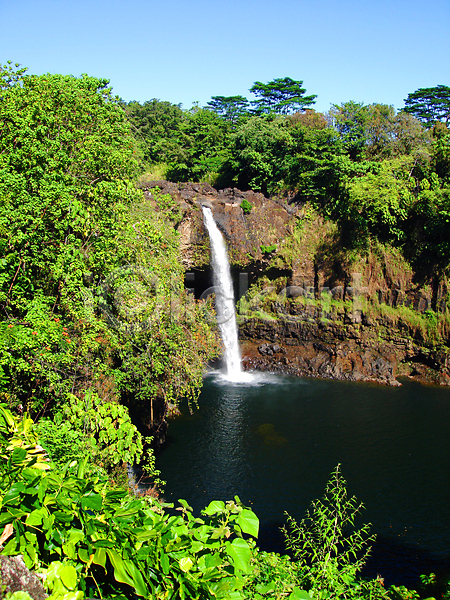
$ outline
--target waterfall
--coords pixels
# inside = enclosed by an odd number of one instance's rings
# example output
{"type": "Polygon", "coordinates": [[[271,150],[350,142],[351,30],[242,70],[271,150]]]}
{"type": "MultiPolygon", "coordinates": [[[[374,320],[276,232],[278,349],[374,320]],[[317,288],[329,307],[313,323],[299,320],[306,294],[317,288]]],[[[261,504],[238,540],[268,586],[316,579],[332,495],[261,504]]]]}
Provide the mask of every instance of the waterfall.
{"type": "Polygon", "coordinates": [[[249,378],[242,371],[235,308],[234,293],[226,247],[222,235],[215,222],[211,210],[207,207],[202,207],[206,227],[210,238],[213,277],[216,299],[216,311],[219,328],[225,349],[224,356],[226,371],[226,376],[228,380],[239,382],[249,378]]]}

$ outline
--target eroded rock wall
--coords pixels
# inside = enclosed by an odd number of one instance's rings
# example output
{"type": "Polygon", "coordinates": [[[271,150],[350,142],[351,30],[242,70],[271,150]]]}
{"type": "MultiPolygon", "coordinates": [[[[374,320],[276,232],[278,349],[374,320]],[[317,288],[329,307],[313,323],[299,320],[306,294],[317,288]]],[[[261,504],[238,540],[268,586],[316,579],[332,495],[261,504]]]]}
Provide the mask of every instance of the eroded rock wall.
{"type": "Polygon", "coordinates": [[[164,181],[141,183],[146,195],[150,200],[160,194],[168,194],[174,199],[177,209],[176,227],[180,233],[181,259],[186,270],[205,269],[209,266],[209,239],[203,223],[202,205],[209,206],[226,240],[231,264],[236,272],[251,273],[249,282],[254,284],[284,275],[282,286],[290,290],[288,295],[306,297],[317,300],[325,295],[333,301],[354,304],[345,318],[324,318],[313,306],[290,308],[291,315],[275,315],[275,319],[243,318],[239,331],[243,342],[245,364],[250,368],[277,370],[293,374],[379,382],[396,385],[398,375],[407,375],[432,383],[448,384],[450,375],[448,353],[450,344],[445,329],[441,327],[439,343],[426,338],[407,319],[386,317],[381,310],[377,316],[377,306],[401,311],[402,307],[433,319],[447,315],[450,291],[447,279],[431,274],[427,282],[417,281],[414,272],[399,250],[376,243],[359,254],[342,250],[336,225],[325,220],[309,206],[290,205],[286,201],[232,188],[217,190],[207,184],[176,184],[164,181]],[[374,307],[370,318],[363,308],[364,304],[374,307]],[[271,343],[281,347],[274,353],[271,343]],[[264,350],[264,344],[269,344],[268,352],[264,350]]]}
{"type": "Polygon", "coordinates": [[[414,340],[404,329],[380,323],[338,323],[308,318],[307,320],[263,321],[256,319],[245,320],[240,327],[240,334],[244,367],[249,370],[253,369],[278,372],[298,376],[317,377],[356,381],[370,381],[390,385],[399,385],[398,376],[408,376],[424,383],[450,385],[450,352],[445,348],[428,349],[422,340],[414,340]]]}

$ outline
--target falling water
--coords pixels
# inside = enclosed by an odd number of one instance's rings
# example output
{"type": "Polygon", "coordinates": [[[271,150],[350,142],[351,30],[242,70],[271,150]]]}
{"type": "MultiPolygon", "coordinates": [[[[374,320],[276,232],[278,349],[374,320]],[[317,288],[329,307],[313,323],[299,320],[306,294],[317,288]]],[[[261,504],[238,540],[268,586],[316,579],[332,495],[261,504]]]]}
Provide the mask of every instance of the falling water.
{"type": "Polygon", "coordinates": [[[215,290],[217,319],[222,339],[225,347],[224,356],[226,371],[226,378],[231,381],[239,382],[248,380],[251,376],[242,372],[240,351],[238,337],[233,287],[226,248],[223,238],[215,222],[210,209],[206,207],[202,207],[206,227],[210,238],[214,284],[215,290]]]}

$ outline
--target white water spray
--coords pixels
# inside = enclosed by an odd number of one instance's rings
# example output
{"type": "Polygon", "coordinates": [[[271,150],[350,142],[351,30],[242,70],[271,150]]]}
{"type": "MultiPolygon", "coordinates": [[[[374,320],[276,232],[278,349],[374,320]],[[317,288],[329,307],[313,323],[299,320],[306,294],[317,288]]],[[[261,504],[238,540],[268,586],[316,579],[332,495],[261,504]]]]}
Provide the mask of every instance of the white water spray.
{"type": "Polygon", "coordinates": [[[252,376],[242,371],[240,350],[239,346],[233,287],[226,247],[222,235],[215,222],[210,209],[203,206],[202,208],[206,227],[210,238],[213,275],[216,299],[216,311],[218,324],[225,349],[224,356],[226,371],[226,379],[235,382],[245,382],[251,380],[252,376]]]}

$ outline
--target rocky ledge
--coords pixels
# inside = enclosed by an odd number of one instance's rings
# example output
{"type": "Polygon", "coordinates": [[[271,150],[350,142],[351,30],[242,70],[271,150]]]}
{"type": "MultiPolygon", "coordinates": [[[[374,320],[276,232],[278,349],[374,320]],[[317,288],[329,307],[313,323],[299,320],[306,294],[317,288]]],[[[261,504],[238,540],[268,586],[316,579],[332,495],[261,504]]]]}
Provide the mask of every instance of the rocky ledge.
{"type": "Polygon", "coordinates": [[[291,375],[354,381],[367,381],[390,385],[400,385],[397,376],[407,376],[423,383],[450,385],[450,355],[446,349],[425,350],[423,346],[407,336],[402,331],[391,329],[389,335],[383,328],[384,337],[380,337],[380,324],[375,325],[360,323],[348,324],[326,323],[319,321],[263,321],[256,319],[250,319],[240,324],[240,335],[242,347],[243,365],[246,370],[255,370],[279,372],[291,375]]]}

